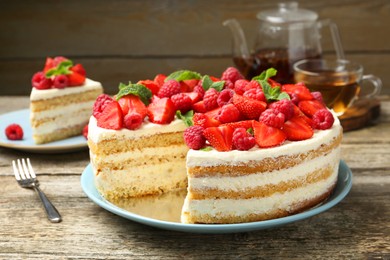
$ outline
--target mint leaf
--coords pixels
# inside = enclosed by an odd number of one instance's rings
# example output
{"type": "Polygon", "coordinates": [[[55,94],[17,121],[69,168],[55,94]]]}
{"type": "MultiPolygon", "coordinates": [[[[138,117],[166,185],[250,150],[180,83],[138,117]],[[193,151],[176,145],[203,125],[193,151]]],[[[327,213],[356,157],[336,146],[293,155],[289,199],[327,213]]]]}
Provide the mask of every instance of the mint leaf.
{"type": "Polygon", "coordinates": [[[271,68],[267,69],[268,70],[262,72],[259,76],[253,77],[252,80],[267,80],[272,77],[276,75],[277,74],[277,70],[273,68],[271,68]]]}
{"type": "Polygon", "coordinates": [[[213,82],[209,76],[208,75],[204,75],[206,76],[203,76],[202,81],[202,86],[205,91],[206,91],[212,86],[213,82]]]}
{"type": "Polygon", "coordinates": [[[189,127],[193,125],[193,121],[192,120],[194,113],[194,111],[192,110],[189,111],[183,115],[180,110],[177,110],[176,113],[177,118],[181,119],[187,127],[189,127]]]}
{"type": "Polygon", "coordinates": [[[254,135],[254,131],[252,127],[251,127],[248,129],[247,129],[246,133],[247,132],[253,136],[254,135]]]}
{"type": "Polygon", "coordinates": [[[131,94],[135,95],[140,97],[141,101],[146,105],[148,105],[152,96],[152,92],[147,88],[144,86],[140,84],[132,84],[130,81],[128,85],[126,85],[122,83],[119,84],[119,91],[116,96],[117,101],[118,100],[124,96],[131,94]]]}
{"type": "Polygon", "coordinates": [[[167,77],[165,80],[165,82],[169,80],[173,79],[179,82],[184,80],[195,79],[201,79],[201,74],[198,73],[193,71],[185,70],[178,70],[180,71],[176,71],[167,76],[167,77]]]}
{"type": "Polygon", "coordinates": [[[271,87],[271,85],[265,80],[258,80],[263,90],[263,92],[268,102],[284,99],[290,99],[289,95],[285,92],[281,92],[281,90],[279,86],[271,87]]]}
{"type": "Polygon", "coordinates": [[[53,76],[64,75],[68,75],[72,73],[69,68],[73,66],[73,62],[69,60],[64,60],[66,61],[63,61],[55,67],[50,69],[45,73],[45,77],[48,78],[52,77],[53,76]]]}
{"type": "Polygon", "coordinates": [[[219,92],[221,92],[224,86],[225,82],[226,81],[216,81],[218,82],[213,82],[211,86],[210,87],[210,88],[214,88],[215,89],[219,92]]]}
{"type": "Polygon", "coordinates": [[[277,99],[278,100],[286,99],[290,100],[290,96],[285,92],[281,92],[277,99]]]}
{"type": "Polygon", "coordinates": [[[200,149],[200,151],[205,151],[206,152],[211,151],[214,149],[210,146],[206,146],[206,147],[200,149]]]}

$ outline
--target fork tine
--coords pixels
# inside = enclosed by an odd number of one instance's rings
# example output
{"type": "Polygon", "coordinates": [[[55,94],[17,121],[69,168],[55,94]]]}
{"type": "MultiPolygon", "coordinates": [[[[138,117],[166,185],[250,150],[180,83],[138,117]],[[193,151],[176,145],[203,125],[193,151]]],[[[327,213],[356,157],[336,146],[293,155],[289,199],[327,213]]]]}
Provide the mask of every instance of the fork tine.
{"type": "Polygon", "coordinates": [[[20,174],[16,165],[15,160],[13,160],[12,163],[15,177],[17,181],[20,181],[21,179],[20,174]]]}
{"type": "Polygon", "coordinates": [[[19,172],[21,179],[25,180],[26,178],[26,176],[23,170],[20,159],[17,160],[19,172]]]}
{"type": "Polygon", "coordinates": [[[34,171],[30,162],[30,160],[31,159],[27,158],[27,164],[29,169],[30,175],[31,173],[32,178],[36,178],[36,175],[34,171]]]}
{"type": "Polygon", "coordinates": [[[23,170],[27,179],[31,179],[31,176],[29,170],[27,168],[26,162],[24,158],[22,158],[22,164],[23,170]]]}

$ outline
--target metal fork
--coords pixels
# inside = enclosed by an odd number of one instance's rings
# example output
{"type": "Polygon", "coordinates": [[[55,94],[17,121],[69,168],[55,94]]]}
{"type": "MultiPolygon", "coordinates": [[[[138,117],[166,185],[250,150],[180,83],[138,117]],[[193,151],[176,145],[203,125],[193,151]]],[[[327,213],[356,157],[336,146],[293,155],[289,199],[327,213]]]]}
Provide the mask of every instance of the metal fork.
{"type": "Polygon", "coordinates": [[[14,159],[12,162],[15,177],[19,185],[24,188],[33,188],[38,194],[43,204],[47,214],[48,219],[53,223],[57,223],[61,221],[61,217],[59,213],[52,203],[49,200],[39,187],[39,183],[37,179],[34,171],[31,165],[29,158],[27,158],[27,165],[25,159],[18,159],[16,164],[14,159]]]}

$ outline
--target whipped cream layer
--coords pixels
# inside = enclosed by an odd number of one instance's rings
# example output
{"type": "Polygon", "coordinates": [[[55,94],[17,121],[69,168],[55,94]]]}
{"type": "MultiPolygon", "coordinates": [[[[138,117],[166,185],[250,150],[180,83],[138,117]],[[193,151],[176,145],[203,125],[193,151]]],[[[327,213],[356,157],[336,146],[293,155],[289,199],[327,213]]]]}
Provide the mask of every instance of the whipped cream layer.
{"type": "Polygon", "coordinates": [[[102,87],[101,83],[87,78],[85,81],[84,85],[71,87],[67,87],[63,89],[59,89],[55,88],[42,90],[37,89],[33,87],[30,96],[30,100],[33,101],[48,99],[59,97],[67,95],[79,93],[98,88],[102,88],[102,87]]]}
{"type": "Polygon", "coordinates": [[[117,130],[105,129],[97,126],[97,122],[96,118],[92,116],[90,119],[89,124],[88,138],[95,143],[98,143],[105,140],[116,139],[135,139],[139,138],[158,134],[163,133],[171,133],[180,132],[184,131],[186,127],[182,120],[176,119],[169,124],[156,124],[149,122],[144,122],[140,128],[135,130],[131,130],[125,129],[117,130]]]}

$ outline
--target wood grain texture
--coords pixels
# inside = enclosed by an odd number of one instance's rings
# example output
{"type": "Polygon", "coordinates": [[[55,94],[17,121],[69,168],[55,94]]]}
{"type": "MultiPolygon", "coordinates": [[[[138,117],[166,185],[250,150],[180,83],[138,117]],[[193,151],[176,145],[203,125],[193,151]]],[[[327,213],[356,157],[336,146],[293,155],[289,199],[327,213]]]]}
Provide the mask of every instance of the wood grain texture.
{"type": "MultiPolygon", "coordinates": [[[[182,233],[153,228],[124,219],[101,208],[89,200],[83,192],[80,185],[80,174],[89,161],[88,151],[65,154],[49,155],[30,154],[0,147],[0,259],[200,259],[390,259],[390,148],[390,96],[381,97],[381,115],[375,125],[358,130],[345,133],[342,142],[342,157],[353,171],[353,186],[351,191],[343,201],[329,210],[308,219],[273,229],[244,233],[217,235],[182,233]],[[40,180],[42,188],[64,217],[62,223],[52,224],[47,221],[39,200],[33,191],[20,188],[14,179],[10,164],[11,160],[26,156],[30,157],[40,180]]],[[[28,97],[0,97],[0,114],[23,108],[28,102],[28,97]]]]}
{"type": "MultiPolygon", "coordinates": [[[[109,2],[103,0],[69,1],[1,1],[0,6],[0,82],[0,95],[27,95],[30,90],[30,79],[33,73],[41,69],[46,56],[64,55],[86,65],[90,77],[101,81],[107,88],[107,93],[115,93],[119,82],[153,77],[157,73],[168,73],[178,68],[186,68],[212,74],[219,74],[228,66],[233,64],[230,57],[231,49],[231,36],[228,30],[221,25],[226,18],[236,18],[241,22],[249,42],[253,42],[258,23],[255,17],[258,11],[275,7],[276,3],[264,0],[256,1],[245,0],[241,1],[227,0],[209,1],[205,0],[129,1],[114,0],[109,2]]],[[[382,78],[385,86],[383,93],[390,94],[390,76],[385,65],[390,63],[390,36],[387,32],[390,21],[390,3],[385,0],[350,0],[346,1],[328,0],[311,1],[301,0],[300,6],[318,12],[321,19],[329,18],[338,24],[347,57],[362,63],[368,73],[372,73],[382,78]]],[[[328,31],[323,29],[323,47],[326,54],[334,53],[328,31]]]]}

